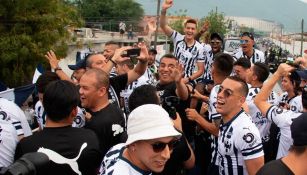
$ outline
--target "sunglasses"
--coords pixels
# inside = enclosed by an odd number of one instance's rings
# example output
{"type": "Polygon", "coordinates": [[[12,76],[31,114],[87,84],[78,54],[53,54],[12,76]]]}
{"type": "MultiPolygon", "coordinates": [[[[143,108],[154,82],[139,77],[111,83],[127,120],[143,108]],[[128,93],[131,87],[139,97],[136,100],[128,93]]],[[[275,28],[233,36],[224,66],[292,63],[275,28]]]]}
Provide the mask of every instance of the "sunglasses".
{"type": "Polygon", "coordinates": [[[233,91],[229,89],[225,89],[224,91],[223,87],[220,86],[218,92],[218,94],[222,92],[223,92],[224,97],[227,98],[233,95],[234,95],[233,91]]]}
{"type": "Polygon", "coordinates": [[[154,152],[157,153],[162,152],[166,147],[167,145],[169,149],[169,150],[173,150],[176,145],[177,145],[179,141],[177,140],[173,140],[168,143],[160,142],[156,142],[149,145],[151,145],[154,152]]]}
{"type": "Polygon", "coordinates": [[[250,40],[240,40],[240,44],[247,44],[249,41],[250,40]]]}

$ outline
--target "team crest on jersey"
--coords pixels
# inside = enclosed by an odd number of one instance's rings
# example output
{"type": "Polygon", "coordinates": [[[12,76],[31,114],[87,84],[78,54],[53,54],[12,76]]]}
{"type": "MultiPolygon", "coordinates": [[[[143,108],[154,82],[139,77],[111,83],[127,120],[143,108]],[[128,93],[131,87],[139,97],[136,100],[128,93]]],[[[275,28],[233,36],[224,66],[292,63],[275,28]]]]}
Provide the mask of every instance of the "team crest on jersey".
{"type": "Polygon", "coordinates": [[[0,119],[2,120],[9,121],[10,119],[10,118],[5,111],[0,111],[0,119]]]}
{"type": "Polygon", "coordinates": [[[113,123],[112,128],[113,133],[114,131],[113,136],[115,136],[123,132],[124,130],[122,126],[118,124],[114,124],[113,123]]]}
{"type": "Polygon", "coordinates": [[[255,138],[253,134],[252,133],[248,133],[244,135],[243,138],[243,139],[246,143],[251,144],[254,140],[255,138]]]}
{"type": "Polygon", "coordinates": [[[276,110],[276,114],[281,114],[283,111],[283,109],[281,108],[277,108],[276,110]]]}

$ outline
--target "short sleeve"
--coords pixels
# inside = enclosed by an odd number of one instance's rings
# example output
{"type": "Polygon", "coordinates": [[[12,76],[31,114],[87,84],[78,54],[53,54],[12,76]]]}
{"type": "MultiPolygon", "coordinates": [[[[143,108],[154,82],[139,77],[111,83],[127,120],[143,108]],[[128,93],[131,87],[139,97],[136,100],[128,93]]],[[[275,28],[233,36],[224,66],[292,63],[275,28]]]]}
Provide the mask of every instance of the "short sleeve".
{"type": "Polygon", "coordinates": [[[264,155],[263,150],[262,143],[261,139],[260,134],[256,126],[251,126],[247,127],[243,127],[239,132],[240,132],[238,136],[235,141],[236,148],[238,148],[241,152],[244,160],[254,159],[260,157],[264,155]]]}
{"type": "Polygon", "coordinates": [[[267,112],[266,116],[268,119],[269,120],[276,124],[278,127],[282,127],[287,124],[288,120],[287,119],[288,117],[286,116],[291,116],[292,113],[294,113],[288,110],[285,110],[276,106],[272,105],[274,106],[271,106],[267,112]]]}
{"type": "Polygon", "coordinates": [[[206,50],[204,46],[199,43],[199,51],[197,59],[196,57],[197,61],[198,62],[205,62],[206,60],[207,51],[206,50]]]}
{"type": "Polygon", "coordinates": [[[184,39],[184,35],[183,35],[178,32],[174,30],[172,34],[171,33],[171,38],[174,44],[175,46],[177,42],[183,40],[184,39]]]}

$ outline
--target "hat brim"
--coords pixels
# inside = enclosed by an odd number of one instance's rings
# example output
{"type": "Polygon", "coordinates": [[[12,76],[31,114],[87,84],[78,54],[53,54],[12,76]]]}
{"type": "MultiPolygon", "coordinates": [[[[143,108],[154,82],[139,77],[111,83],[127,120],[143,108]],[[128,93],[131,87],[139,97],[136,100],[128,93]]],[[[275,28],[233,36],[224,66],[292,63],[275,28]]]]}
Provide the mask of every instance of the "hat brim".
{"type": "Polygon", "coordinates": [[[68,68],[72,70],[75,70],[80,69],[78,66],[74,65],[68,65],[68,68]]]}
{"type": "Polygon", "coordinates": [[[303,70],[301,71],[296,71],[296,72],[301,79],[306,80],[307,80],[307,70],[303,70]]]}
{"type": "Polygon", "coordinates": [[[163,125],[165,126],[160,126],[155,128],[154,131],[150,128],[147,128],[147,129],[137,133],[129,135],[129,132],[128,134],[128,138],[125,144],[125,145],[129,145],[137,141],[144,140],[148,140],[160,138],[169,137],[175,137],[180,138],[181,134],[181,133],[177,131],[174,127],[170,127],[169,125],[163,125]]]}

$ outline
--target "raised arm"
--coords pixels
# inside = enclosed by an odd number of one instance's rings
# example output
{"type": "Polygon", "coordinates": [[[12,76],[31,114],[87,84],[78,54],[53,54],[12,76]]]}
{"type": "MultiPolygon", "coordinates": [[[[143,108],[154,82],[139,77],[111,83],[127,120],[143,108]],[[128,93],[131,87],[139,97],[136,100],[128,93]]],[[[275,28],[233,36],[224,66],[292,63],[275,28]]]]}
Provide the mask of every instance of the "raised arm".
{"type": "Polygon", "coordinates": [[[187,100],[189,96],[189,93],[188,88],[184,82],[182,77],[183,75],[183,69],[184,71],[183,65],[179,64],[174,70],[171,70],[171,74],[170,76],[174,78],[176,85],[176,95],[182,100],[187,100]]]}
{"type": "Polygon", "coordinates": [[[121,56],[123,52],[127,50],[132,49],[132,47],[130,46],[125,46],[127,47],[122,47],[118,49],[116,49],[114,54],[113,56],[102,69],[105,72],[109,74],[113,67],[117,64],[128,59],[129,58],[123,57],[121,56]]]}
{"type": "Polygon", "coordinates": [[[164,0],[163,5],[162,3],[162,7],[160,19],[160,26],[161,28],[167,36],[171,36],[171,35],[173,32],[174,31],[167,23],[166,15],[167,11],[168,8],[172,7],[173,3],[173,0],[164,0]]]}
{"type": "Polygon", "coordinates": [[[54,52],[54,51],[51,50],[47,52],[45,56],[49,62],[50,66],[58,76],[61,80],[66,80],[71,82],[74,83],[76,83],[71,80],[71,78],[62,70],[63,69],[59,67],[59,61],[56,56],[54,52]]]}
{"type": "Polygon", "coordinates": [[[148,50],[145,44],[146,43],[139,43],[138,46],[139,47],[141,48],[141,52],[139,57],[138,58],[138,62],[134,68],[128,72],[128,80],[127,85],[128,85],[139,78],[140,77],[144,74],[147,68],[148,62],[148,56],[149,58],[148,50]]]}
{"type": "Polygon", "coordinates": [[[194,39],[198,41],[199,41],[200,37],[208,30],[210,25],[209,21],[206,20],[200,30],[195,36],[194,39]]]}
{"type": "Polygon", "coordinates": [[[277,70],[266,83],[265,82],[262,88],[258,95],[254,98],[254,102],[255,104],[261,112],[262,114],[266,114],[268,110],[272,105],[271,104],[267,102],[267,100],[270,95],[273,88],[277,82],[282,76],[287,75],[290,71],[294,69],[294,68],[284,63],[282,64],[280,64],[277,70]]]}

